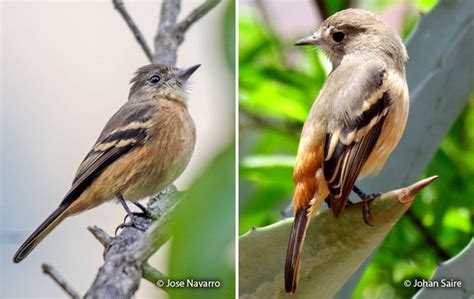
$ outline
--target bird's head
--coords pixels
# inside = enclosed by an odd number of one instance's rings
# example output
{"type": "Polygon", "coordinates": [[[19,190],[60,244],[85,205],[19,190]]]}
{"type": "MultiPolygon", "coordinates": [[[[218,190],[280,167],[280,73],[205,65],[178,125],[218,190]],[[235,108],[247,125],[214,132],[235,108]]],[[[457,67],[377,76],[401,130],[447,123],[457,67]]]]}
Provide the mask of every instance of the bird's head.
{"type": "Polygon", "coordinates": [[[404,46],[398,34],[391,28],[382,22],[377,16],[370,12],[360,9],[346,9],[335,14],[324,20],[316,31],[310,36],[298,40],[295,45],[299,46],[304,45],[315,45],[324,51],[331,61],[334,67],[337,67],[345,56],[353,54],[358,55],[362,54],[370,57],[372,55],[381,55],[398,66],[403,66],[408,57],[404,46]]]}
{"type": "Polygon", "coordinates": [[[173,66],[162,64],[151,64],[139,68],[130,82],[132,84],[129,95],[129,100],[134,100],[149,99],[153,97],[179,101],[185,103],[187,98],[186,93],[186,83],[191,76],[200,66],[200,64],[184,69],[180,69],[173,66]]]}

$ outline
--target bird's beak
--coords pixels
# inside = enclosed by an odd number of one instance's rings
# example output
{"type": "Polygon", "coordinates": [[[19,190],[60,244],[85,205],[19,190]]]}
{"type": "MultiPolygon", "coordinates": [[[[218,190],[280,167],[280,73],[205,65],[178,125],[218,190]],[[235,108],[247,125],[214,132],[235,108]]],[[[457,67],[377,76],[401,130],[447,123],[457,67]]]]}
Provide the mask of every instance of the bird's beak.
{"type": "Polygon", "coordinates": [[[296,46],[315,45],[319,45],[321,40],[321,36],[317,33],[314,33],[313,35],[306,37],[303,38],[296,41],[294,45],[296,46]]]}
{"type": "Polygon", "coordinates": [[[191,75],[202,65],[198,64],[191,67],[180,71],[177,76],[180,81],[186,82],[191,76],[191,75]]]}

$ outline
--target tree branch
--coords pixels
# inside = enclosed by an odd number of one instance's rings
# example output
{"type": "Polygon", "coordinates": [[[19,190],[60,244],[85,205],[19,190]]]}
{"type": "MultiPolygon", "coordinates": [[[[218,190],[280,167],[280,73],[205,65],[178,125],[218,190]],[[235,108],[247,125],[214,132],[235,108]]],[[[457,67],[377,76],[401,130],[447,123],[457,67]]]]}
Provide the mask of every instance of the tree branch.
{"type": "Polygon", "coordinates": [[[71,298],[78,299],[82,297],[60,276],[60,275],[54,268],[53,266],[45,263],[42,266],[43,273],[51,277],[71,298]]]}
{"type": "Polygon", "coordinates": [[[213,8],[221,1],[219,0],[209,0],[194,10],[181,22],[177,23],[177,19],[180,9],[180,0],[164,0],[162,4],[160,20],[157,34],[155,38],[155,53],[153,58],[153,62],[163,64],[176,65],[177,55],[177,49],[184,39],[184,35],[191,25],[208,13],[213,8]]]}
{"type": "Polygon", "coordinates": [[[209,0],[204,3],[192,11],[186,18],[179,22],[176,26],[176,30],[182,33],[183,33],[189,29],[189,27],[204,16],[220,2],[220,0],[209,0]]]}
{"type": "Polygon", "coordinates": [[[125,21],[135,37],[138,43],[141,47],[145,53],[150,62],[154,61],[153,60],[153,56],[152,52],[147,43],[144,37],[139,29],[127,11],[124,5],[123,0],[112,0],[113,3],[116,10],[118,11],[125,21]]]}
{"type": "Polygon", "coordinates": [[[406,214],[411,221],[418,230],[420,234],[424,236],[427,242],[434,250],[439,257],[441,259],[437,262],[440,262],[445,261],[451,258],[451,255],[445,250],[441,247],[437,241],[431,234],[428,229],[424,226],[422,222],[410,208],[406,213],[406,214]]]}
{"type": "Polygon", "coordinates": [[[154,41],[155,53],[153,54],[141,32],[127,11],[122,0],[112,0],[115,7],[123,18],[134,35],[137,41],[142,48],[150,62],[160,64],[176,65],[178,47],[183,42],[186,31],[196,22],[204,16],[218,4],[221,0],[208,0],[191,12],[188,16],[178,23],[178,17],[181,7],[181,0],[163,0],[161,8],[160,19],[158,29],[154,41]]]}
{"type": "MultiPolygon", "coordinates": [[[[104,264],[100,269],[92,285],[85,295],[85,298],[131,298],[138,288],[141,279],[143,275],[142,267],[146,263],[147,259],[169,239],[171,235],[171,226],[170,219],[175,208],[179,200],[175,186],[171,186],[149,201],[147,205],[147,209],[157,220],[153,222],[150,218],[135,217],[137,224],[141,229],[134,227],[126,227],[114,238],[109,243],[104,252],[104,264]]],[[[98,236],[95,232],[93,236],[98,236]]]]}
{"type": "MultiPolygon", "coordinates": [[[[143,278],[147,280],[156,286],[159,286],[160,284],[168,279],[168,277],[164,274],[146,262],[147,263],[144,263],[142,268],[143,270],[143,278]]],[[[162,289],[166,291],[168,289],[167,288],[163,286],[164,287],[159,287],[162,289]]]]}
{"type": "Polygon", "coordinates": [[[101,244],[105,247],[109,246],[112,241],[113,238],[108,235],[105,231],[98,227],[94,225],[95,226],[89,226],[88,229],[101,244]]]}

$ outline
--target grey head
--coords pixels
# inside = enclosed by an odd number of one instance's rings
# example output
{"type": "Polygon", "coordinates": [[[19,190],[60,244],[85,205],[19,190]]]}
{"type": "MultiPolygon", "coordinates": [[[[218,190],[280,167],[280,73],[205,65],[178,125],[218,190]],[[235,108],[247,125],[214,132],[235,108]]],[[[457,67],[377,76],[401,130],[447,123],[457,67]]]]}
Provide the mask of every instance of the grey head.
{"type": "Polygon", "coordinates": [[[346,54],[365,55],[369,57],[379,57],[391,63],[395,67],[399,69],[403,69],[405,63],[408,58],[405,47],[397,33],[374,14],[368,11],[360,9],[346,9],[335,14],[324,20],[315,32],[310,36],[298,40],[294,45],[315,45],[324,51],[331,61],[334,67],[337,67],[346,54]]]}
{"type": "Polygon", "coordinates": [[[152,97],[171,97],[175,100],[181,101],[185,101],[186,97],[185,87],[188,80],[191,76],[200,66],[200,64],[185,69],[181,69],[173,66],[162,64],[150,64],[140,68],[135,72],[134,76],[130,82],[132,85],[129,94],[129,100],[135,101],[144,100],[148,100],[152,97]]]}

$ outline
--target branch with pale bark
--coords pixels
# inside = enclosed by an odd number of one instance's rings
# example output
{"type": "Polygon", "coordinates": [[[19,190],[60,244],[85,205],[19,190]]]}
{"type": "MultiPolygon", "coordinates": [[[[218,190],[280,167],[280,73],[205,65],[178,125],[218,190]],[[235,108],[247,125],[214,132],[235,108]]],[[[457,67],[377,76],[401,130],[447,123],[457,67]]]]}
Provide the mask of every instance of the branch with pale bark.
{"type": "Polygon", "coordinates": [[[177,50],[178,48],[184,40],[185,33],[190,27],[193,24],[204,16],[221,1],[219,0],[208,0],[194,10],[186,17],[182,21],[178,22],[177,20],[180,9],[180,0],[164,0],[162,4],[160,20],[158,30],[154,40],[155,52],[153,56],[153,62],[163,64],[176,65],[177,55],[177,50]]]}
{"type": "Polygon", "coordinates": [[[196,8],[187,16],[182,20],[178,22],[178,17],[181,6],[181,0],[163,0],[161,10],[159,25],[154,41],[155,54],[152,52],[140,30],[129,14],[124,5],[123,0],[112,0],[115,7],[123,18],[147,57],[153,63],[176,65],[177,55],[178,48],[184,40],[185,33],[192,25],[203,17],[218,4],[222,0],[208,0],[196,8]]]}

